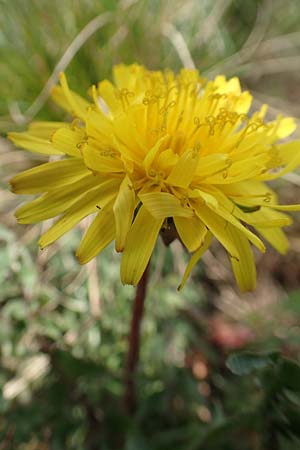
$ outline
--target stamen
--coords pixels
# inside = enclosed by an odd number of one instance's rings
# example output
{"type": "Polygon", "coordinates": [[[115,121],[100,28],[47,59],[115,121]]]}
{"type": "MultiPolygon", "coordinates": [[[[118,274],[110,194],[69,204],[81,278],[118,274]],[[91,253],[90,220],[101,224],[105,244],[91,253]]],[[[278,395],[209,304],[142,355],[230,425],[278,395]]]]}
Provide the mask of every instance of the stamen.
{"type": "Polygon", "coordinates": [[[247,116],[243,115],[241,115],[239,120],[246,122],[247,124],[243,129],[241,132],[240,138],[238,140],[236,144],[237,148],[248,134],[249,135],[254,132],[255,132],[260,128],[265,127],[265,125],[259,117],[258,120],[257,120],[250,122],[250,120],[247,116]]]}
{"type": "Polygon", "coordinates": [[[190,97],[194,97],[196,99],[198,97],[198,93],[200,90],[200,86],[198,82],[190,82],[186,84],[186,88],[187,92],[190,97]]]}
{"type": "Polygon", "coordinates": [[[154,169],[150,169],[148,173],[148,175],[152,178],[156,177],[157,173],[154,169]]]}
{"type": "Polygon", "coordinates": [[[190,140],[202,125],[206,125],[205,124],[201,124],[200,119],[198,116],[195,116],[193,120],[193,122],[195,126],[191,133],[187,136],[186,141],[190,140]]]}
{"type": "Polygon", "coordinates": [[[135,93],[130,91],[126,88],[122,88],[121,90],[116,89],[115,91],[115,95],[117,99],[121,101],[122,107],[124,111],[125,111],[130,104],[129,98],[134,97],[135,95],[135,93]]]}
{"type": "Polygon", "coordinates": [[[156,136],[161,132],[161,128],[155,128],[157,129],[152,129],[150,132],[151,135],[156,136]]]}
{"type": "Polygon", "coordinates": [[[264,197],[264,202],[266,203],[270,203],[272,198],[272,194],[269,192],[267,192],[264,197]]]}
{"type": "Polygon", "coordinates": [[[71,122],[70,126],[72,130],[76,130],[78,128],[83,128],[84,124],[81,119],[77,118],[76,118],[71,122]]]}
{"type": "Polygon", "coordinates": [[[214,135],[214,130],[216,123],[216,118],[214,116],[210,115],[209,117],[208,115],[205,119],[206,124],[209,126],[209,135],[214,135]]]}
{"type": "Polygon", "coordinates": [[[77,147],[80,151],[81,149],[84,145],[88,143],[88,138],[87,136],[83,138],[80,142],[76,144],[76,149],[77,147]]]}
{"type": "Polygon", "coordinates": [[[200,152],[201,146],[200,142],[198,141],[196,141],[192,150],[192,158],[195,159],[197,158],[200,152]]]}
{"type": "Polygon", "coordinates": [[[180,201],[181,206],[185,208],[189,208],[190,206],[189,199],[186,195],[182,195],[184,196],[181,196],[180,201]]]}
{"type": "Polygon", "coordinates": [[[204,178],[204,179],[208,178],[212,176],[214,176],[220,173],[222,173],[223,178],[226,179],[228,176],[228,169],[232,166],[233,162],[232,160],[228,158],[228,159],[225,160],[225,168],[223,168],[214,172],[213,172],[208,175],[202,178],[204,178]]]}
{"type": "Polygon", "coordinates": [[[194,123],[197,129],[201,126],[200,118],[197,116],[195,116],[193,120],[194,123]]]}
{"type": "Polygon", "coordinates": [[[174,100],[170,102],[167,106],[163,106],[159,111],[159,115],[160,114],[164,115],[168,113],[169,109],[175,107],[175,105],[178,103],[174,100]]]}
{"type": "Polygon", "coordinates": [[[107,149],[102,150],[100,153],[101,156],[113,158],[113,159],[117,157],[118,156],[118,152],[116,150],[109,148],[105,148],[107,149]]]}
{"type": "Polygon", "coordinates": [[[215,94],[211,94],[209,97],[210,102],[211,100],[210,109],[210,113],[213,114],[214,114],[215,111],[218,105],[218,104],[222,97],[222,94],[216,93],[215,94]]]}
{"type": "Polygon", "coordinates": [[[158,172],[152,168],[148,170],[148,177],[151,178],[152,181],[154,185],[158,185],[162,187],[164,186],[164,180],[166,176],[165,172],[164,171],[160,171],[158,172]]]}
{"type": "Polygon", "coordinates": [[[183,109],[178,116],[177,121],[175,128],[176,131],[177,129],[182,121],[183,121],[184,111],[183,109]]]}

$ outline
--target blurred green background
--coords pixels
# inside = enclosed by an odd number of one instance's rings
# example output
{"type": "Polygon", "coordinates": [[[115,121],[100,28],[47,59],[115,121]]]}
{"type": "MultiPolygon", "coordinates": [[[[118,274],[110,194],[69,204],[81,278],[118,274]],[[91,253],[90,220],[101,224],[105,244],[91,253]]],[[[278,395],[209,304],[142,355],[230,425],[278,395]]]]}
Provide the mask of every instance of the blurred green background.
{"type": "MultiPolygon", "coordinates": [[[[270,249],[266,255],[256,255],[259,277],[257,290],[254,294],[241,295],[237,290],[224,252],[217,244],[205,256],[181,294],[176,289],[188,258],[177,241],[167,248],[159,241],[152,261],[150,285],[143,325],[141,358],[137,377],[138,407],[134,418],[126,417],[123,407],[123,371],[134,289],[119,283],[119,257],[110,246],[101,257],[81,268],[73,256],[85,223],[41,253],[37,246],[38,236],[47,225],[21,226],[16,223],[14,212],[21,200],[9,192],[8,181],[15,173],[45,161],[45,157],[15,149],[5,138],[7,131],[22,129],[34,118],[58,120],[64,118],[62,111],[49,100],[49,92],[60,70],[65,70],[73,90],[84,94],[92,83],[111,76],[112,64],[138,62],[151,69],[170,68],[175,70],[192,63],[208,78],[220,73],[240,76],[243,86],[255,95],[254,108],[266,102],[270,105],[269,118],[280,113],[300,117],[300,15],[299,0],[160,0],[0,0],[0,170],[1,174],[0,277],[0,450],[176,450],[298,450],[300,446],[300,303],[300,237],[299,216],[288,232],[292,247],[288,255],[280,256],[270,249]]],[[[299,203],[300,174],[290,174],[275,186],[284,202],[299,203]]]]}

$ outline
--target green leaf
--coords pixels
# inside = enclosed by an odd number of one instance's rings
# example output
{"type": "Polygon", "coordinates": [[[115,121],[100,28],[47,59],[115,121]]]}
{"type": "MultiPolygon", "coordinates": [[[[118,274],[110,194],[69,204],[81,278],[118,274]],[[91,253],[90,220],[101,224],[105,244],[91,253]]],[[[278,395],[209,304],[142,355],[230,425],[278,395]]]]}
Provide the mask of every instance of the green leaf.
{"type": "Polygon", "coordinates": [[[57,367],[59,367],[66,375],[71,377],[74,379],[81,376],[88,376],[99,377],[103,369],[101,365],[90,360],[77,358],[70,353],[66,351],[62,350],[56,350],[53,356],[53,360],[57,367]]]}
{"type": "Polygon", "coordinates": [[[291,360],[287,359],[283,359],[280,366],[280,380],[281,382],[284,387],[290,389],[290,390],[300,392],[300,365],[297,363],[291,360]]]}
{"type": "Polygon", "coordinates": [[[298,290],[297,290],[289,292],[287,299],[283,302],[283,308],[295,314],[300,315],[300,294],[298,290]]]}
{"type": "Polygon", "coordinates": [[[282,409],[281,413],[284,415],[285,420],[283,424],[282,423],[283,432],[286,432],[291,433],[295,436],[300,437],[300,415],[299,408],[294,406],[295,405],[285,405],[282,409]]]}
{"type": "Polygon", "coordinates": [[[228,357],[226,361],[226,365],[229,370],[236,375],[246,375],[252,373],[253,371],[260,370],[272,365],[277,361],[278,357],[278,352],[267,353],[263,353],[243,352],[239,353],[232,354],[228,357]]]}

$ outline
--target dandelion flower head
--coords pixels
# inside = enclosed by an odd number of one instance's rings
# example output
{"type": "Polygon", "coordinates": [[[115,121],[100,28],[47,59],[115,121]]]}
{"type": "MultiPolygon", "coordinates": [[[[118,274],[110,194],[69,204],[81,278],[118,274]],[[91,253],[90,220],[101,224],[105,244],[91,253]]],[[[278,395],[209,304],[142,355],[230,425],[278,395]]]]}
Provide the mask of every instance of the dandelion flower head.
{"type": "Polygon", "coordinates": [[[70,90],[64,73],[60,77],[60,86],[55,87],[52,94],[53,100],[68,112],[72,122],[33,122],[26,132],[10,133],[9,137],[18,146],[33,152],[59,156],[55,160],[30,169],[14,177],[11,181],[13,191],[19,194],[38,194],[38,197],[20,207],[17,212],[18,221],[24,224],[35,223],[59,216],[55,223],[41,236],[39,243],[42,248],[51,244],[90,214],[94,217],[77,250],[77,256],[81,264],[87,263],[114,240],[117,251],[122,253],[121,266],[121,279],[123,283],[137,285],[148,263],[159,234],[173,230],[191,255],[181,285],[185,283],[192,269],[210,245],[213,237],[221,243],[228,253],[237,282],[242,292],[255,288],[256,273],[252,245],[265,252],[265,240],[282,254],[288,250],[288,242],[282,228],[290,224],[291,220],[284,210],[299,210],[299,205],[279,205],[276,194],[266,183],[291,171],[300,164],[300,141],[282,141],[296,129],[295,120],[278,116],[274,121],[265,121],[266,105],[256,112],[249,114],[252,98],[249,92],[241,90],[238,78],[227,79],[221,75],[210,81],[203,79],[196,70],[182,69],[177,75],[170,71],[150,71],[138,64],[114,66],[113,83],[105,79],[89,89],[89,101],[70,90]]]}

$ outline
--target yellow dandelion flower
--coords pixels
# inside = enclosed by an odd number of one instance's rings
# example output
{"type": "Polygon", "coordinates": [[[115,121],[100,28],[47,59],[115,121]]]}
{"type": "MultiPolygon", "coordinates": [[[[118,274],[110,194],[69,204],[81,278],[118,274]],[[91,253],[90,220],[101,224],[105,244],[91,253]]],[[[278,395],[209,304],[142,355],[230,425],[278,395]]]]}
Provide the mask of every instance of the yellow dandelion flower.
{"type": "Polygon", "coordinates": [[[23,224],[36,223],[59,215],[58,220],[41,236],[39,244],[43,248],[54,242],[88,215],[96,214],[77,251],[77,256],[81,264],[87,263],[115,239],[116,251],[122,252],[121,269],[121,282],[136,285],[144,272],[160,232],[173,228],[187,249],[192,254],[181,284],[181,288],[194,267],[215,236],[228,252],[239,287],[243,291],[255,288],[256,277],[255,266],[250,243],[264,253],[265,248],[260,235],[281,253],[287,252],[288,242],[281,228],[291,223],[291,219],[282,211],[299,210],[299,205],[282,206],[278,204],[276,194],[264,182],[277,178],[298,166],[300,162],[300,141],[280,142],[297,128],[293,119],[280,117],[271,122],[265,121],[266,105],[253,114],[248,114],[252,98],[249,92],[242,92],[238,78],[227,79],[218,75],[212,82],[201,78],[196,70],[183,69],[176,75],[170,71],[149,71],[138,64],[114,66],[114,83],[104,80],[89,90],[91,100],[86,100],[70,90],[63,73],[60,77],[60,86],[53,89],[53,99],[74,118],[72,123],[50,122],[33,122],[27,132],[10,133],[9,137],[17,145],[28,150],[49,155],[59,155],[59,159],[28,170],[11,179],[12,190],[19,194],[41,194],[37,198],[19,208],[17,215],[18,221],[23,224]]]}

